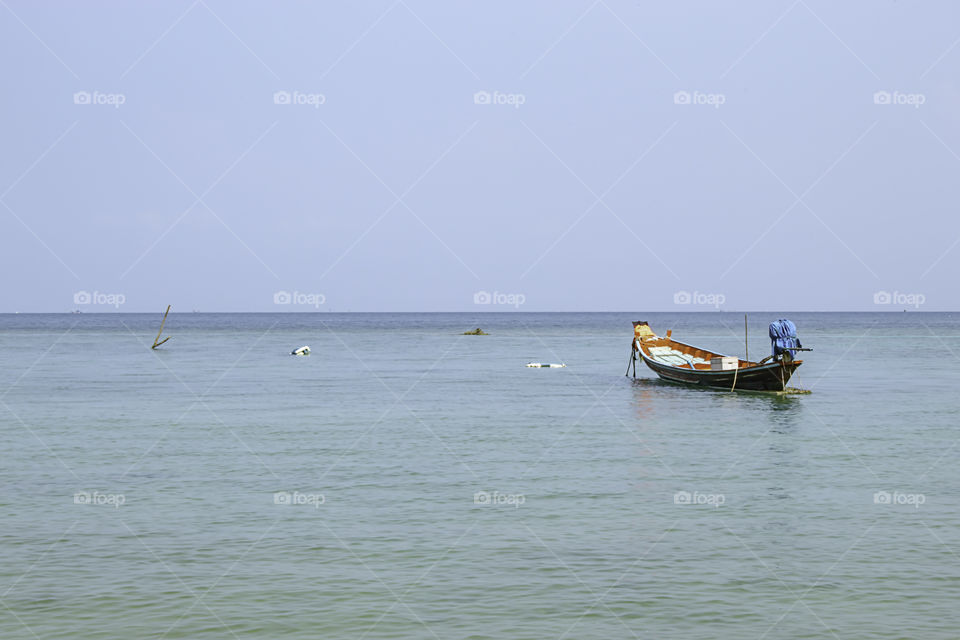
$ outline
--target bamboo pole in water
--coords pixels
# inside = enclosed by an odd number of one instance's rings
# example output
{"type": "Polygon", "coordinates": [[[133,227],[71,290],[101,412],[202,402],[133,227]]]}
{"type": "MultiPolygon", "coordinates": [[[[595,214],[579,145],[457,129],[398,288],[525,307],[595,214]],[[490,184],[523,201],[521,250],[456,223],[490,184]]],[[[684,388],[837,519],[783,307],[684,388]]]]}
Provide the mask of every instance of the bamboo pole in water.
{"type": "Polygon", "coordinates": [[[745,360],[749,361],[748,342],[747,319],[747,313],[744,317],[745,337],[745,360]]]}
{"type": "Polygon", "coordinates": [[[151,348],[155,349],[164,343],[169,340],[169,337],[165,338],[164,340],[160,341],[160,337],[162,333],[171,305],[168,305],[162,321],[160,328],[153,344],[151,348]]]}

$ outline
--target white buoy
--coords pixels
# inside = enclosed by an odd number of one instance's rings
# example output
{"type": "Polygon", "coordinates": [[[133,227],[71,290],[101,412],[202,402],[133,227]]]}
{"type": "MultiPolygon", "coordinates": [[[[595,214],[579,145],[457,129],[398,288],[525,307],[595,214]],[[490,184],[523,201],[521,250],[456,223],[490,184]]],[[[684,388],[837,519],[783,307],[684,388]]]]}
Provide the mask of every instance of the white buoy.
{"type": "Polygon", "coordinates": [[[561,362],[561,364],[551,363],[538,363],[532,362],[526,364],[526,367],[535,368],[564,368],[567,366],[561,362]]]}
{"type": "Polygon", "coordinates": [[[291,352],[292,355],[304,356],[309,355],[311,351],[309,346],[304,345],[296,349],[291,352]]]}

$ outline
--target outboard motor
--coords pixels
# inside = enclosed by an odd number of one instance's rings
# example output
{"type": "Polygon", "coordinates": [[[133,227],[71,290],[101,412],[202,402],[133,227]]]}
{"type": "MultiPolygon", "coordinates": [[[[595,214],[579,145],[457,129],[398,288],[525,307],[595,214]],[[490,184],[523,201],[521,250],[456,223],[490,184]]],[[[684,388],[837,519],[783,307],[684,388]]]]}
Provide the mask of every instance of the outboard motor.
{"type": "Polygon", "coordinates": [[[796,349],[803,348],[798,338],[795,324],[791,321],[787,319],[779,319],[769,325],[769,336],[771,340],[772,354],[775,358],[783,357],[788,360],[792,360],[796,349]]]}

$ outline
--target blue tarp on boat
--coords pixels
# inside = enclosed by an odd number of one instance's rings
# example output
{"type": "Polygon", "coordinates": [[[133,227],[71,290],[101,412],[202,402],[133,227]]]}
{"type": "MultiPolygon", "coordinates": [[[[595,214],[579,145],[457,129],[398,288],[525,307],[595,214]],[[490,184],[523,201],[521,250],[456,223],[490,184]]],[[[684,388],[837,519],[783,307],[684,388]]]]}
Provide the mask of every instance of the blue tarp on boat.
{"type": "Polygon", "coordinates": [[[802,346],[797,336],[796,325],[788,319],[779,319],[769,325],[769,336],[771,340],[772,350],[772,355],[778,356],[785,352],[789,352],[792,357],[795,353],[794,349],[802,348],[802,346]]]}

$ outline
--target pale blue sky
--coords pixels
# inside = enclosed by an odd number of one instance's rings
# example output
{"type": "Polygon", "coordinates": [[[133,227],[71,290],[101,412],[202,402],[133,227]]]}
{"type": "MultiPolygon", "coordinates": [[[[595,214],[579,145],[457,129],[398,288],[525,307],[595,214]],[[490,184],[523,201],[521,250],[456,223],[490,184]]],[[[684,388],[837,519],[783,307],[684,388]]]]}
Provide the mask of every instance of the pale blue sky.
{"type": "Polygon", "coordinates": [[[172,303],[175,310],[237,311],[706,310],[846,310],[958,310],[960,129],[960,5],[950,2],[646,2],[599,1],[267,3],[196,1],[118,3],[1,1],[2,96],[0,103],[0,263],[5,273],[0,311],[157,311],[172,303]]]}

